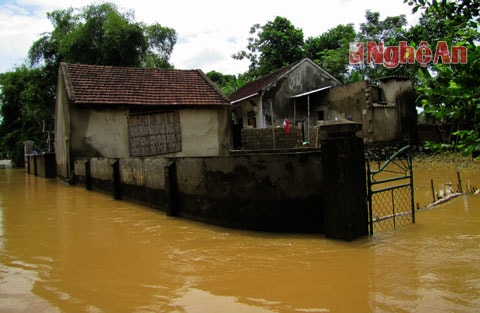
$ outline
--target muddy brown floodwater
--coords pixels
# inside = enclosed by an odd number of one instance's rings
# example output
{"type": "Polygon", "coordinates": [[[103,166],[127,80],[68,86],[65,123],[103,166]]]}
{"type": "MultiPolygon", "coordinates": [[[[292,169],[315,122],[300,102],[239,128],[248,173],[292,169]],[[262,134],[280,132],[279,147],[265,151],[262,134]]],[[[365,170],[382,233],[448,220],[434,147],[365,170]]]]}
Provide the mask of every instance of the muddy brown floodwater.
{"type": "MultiPolygon", "coordinates": [[[[329,240],[320,235],[259,233],[215,227],[178,218],[169,218],[164,213],[127,202],[112,200],[109,195],[88,191],[80,186],[68,186],[54,179],[45,179],[27,175],[22,169],[1,169],[0,174],[0,312],[222,312],[474,312],[480,309],[480,195],[461,196],[434,208],[417,212],[416,223],[349,242],[329,240]]],[[[431,202],[430,178],[438,184],[457,181],[455,165],[432,168],[419,164],[414,171],[416,201],[422,208],[431,202]]],[[[463,181],[480,185],[480,169],[461,169],[463,181]]]]}

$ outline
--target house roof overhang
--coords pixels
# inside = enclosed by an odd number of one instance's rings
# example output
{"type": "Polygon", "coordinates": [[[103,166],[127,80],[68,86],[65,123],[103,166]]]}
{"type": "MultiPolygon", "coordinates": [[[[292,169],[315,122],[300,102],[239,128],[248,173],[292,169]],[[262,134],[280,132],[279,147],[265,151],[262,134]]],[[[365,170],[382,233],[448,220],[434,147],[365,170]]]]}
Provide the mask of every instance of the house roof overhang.
{"type": "Polygon", "coordinates": [[[244,97],[240,99],[234,100],[236,101],[231,101],[231,103],[232,105],[246,100],[254,97],[258,95],[259,95],[258,91],[257,93],[252,94],[248,96],[244,97]]]}
{"type": "Polygon", "coordinates": [[[317,89],[306,92],[299,94],[291,96],[291,98],[299,98],[305,96],[306,96],[319,92],[327,90],[333,87],[329,86],[325,86],[327,87],[324,87],[317,89]]]}

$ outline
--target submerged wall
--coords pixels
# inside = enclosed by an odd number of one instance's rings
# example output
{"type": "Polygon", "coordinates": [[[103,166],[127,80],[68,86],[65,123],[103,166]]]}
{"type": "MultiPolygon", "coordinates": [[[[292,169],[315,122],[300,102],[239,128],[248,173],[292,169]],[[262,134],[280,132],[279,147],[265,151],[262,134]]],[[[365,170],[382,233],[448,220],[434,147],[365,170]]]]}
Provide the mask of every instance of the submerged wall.
{"type": "Polygon", "coordinates": [[[52,178],[56,177],[56,171],[55,154],[51,153],[47,153],[45,154],[34,154],[26,155],[26,163],[25,165],[27,173],[37,176],[47,178],[52,178]]]}
{"type": "Polygon", "coordinates": [[[243,155],[214,157],[170,158],[157,157],[147,158],[113,159],[100,158],[80,159],[75,160],[76,183],[86,185],[90,189],[106,192],[115,196],[119,192],[114,189],[120,187],[120,198],[137,202],[164,211],[170,210],[171,214],[186,217],[190,219],[231,227],[270,231],[323,232],[323,214],[321,184],[322,175],[321,154],[319,151],[283,154],[243,155]],[[171,186],[168,179],[168,168],[174,163],[175,186],[171,186]],[[116,163],[119,170],[120,186],[114,184],[114,175],[116,163]],[[173,199],[169,198],[172,191],[175,195],[173,199]]]}
{"type": "Polygon", "coordinates": [[[322,150],[294,150],[287,153],[263,153],[208,157],[153,157],[120,159],[94,158],[75,160],[75,179],[78,184],[84,184],[87,189],[98,190],[112,194],[114,198],[134,201],[164,211],[169,215],[182,217],[223,226],[265,231],[300,232],[310,232],[323,233],[330,238],[349,240],[368,234],[364,159],[363,154],[363,140],[352,135],[362,126],[357,123],[337,124],[327,125],[321,140],[322,150]]]}

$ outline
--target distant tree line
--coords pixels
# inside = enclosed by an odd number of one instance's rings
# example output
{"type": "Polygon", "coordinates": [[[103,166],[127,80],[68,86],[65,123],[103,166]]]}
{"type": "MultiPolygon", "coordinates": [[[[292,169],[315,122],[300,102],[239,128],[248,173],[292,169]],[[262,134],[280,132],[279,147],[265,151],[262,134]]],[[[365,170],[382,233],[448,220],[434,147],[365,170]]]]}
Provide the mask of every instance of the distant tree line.
{"type": "MultiPolygon", "coordinates": [[[[227,96],[246,83],[306,57],[310,58],[334,76],[345,83],[368,79],[373,81],[378,78],[393,75],[412,78],[418,93],[417,106],[422,107],[425,114],[452,124],[455,130],[455,141],[448,145],[428,144],[431,149],[458,149],[465,153],[480,152],[480,124],[479,81],[480,53],[478,45],[480,34],[478,28],[480,3],[475,0],[449,1],[404,0],[405,4],[411,6],[413,12],[422,12],[418,25],[408,26],[405,15],[382,18],[378,12],[366,11],[365,20],[356,32],[353,24],[339,25],[316,37],[305,38],[302,29],[295,27],[286,17],[277,17],[263,25],[258,24],[252,25],[246,49],[235,53],[232,57],[239,60],[247,59],[250,63],[247,72],[236,75],[227,75],[214,71],[206,74],[227,96]],[[397,46],[402,40],[417,49],[422,40],[432,44],[443,40],[450,46],[465,46],[468,50],[468,64],[429,63],[424,66],[417,62],[390,68],[376,64],[366,63],[353,65],[349,63],[350,42],[383,42],[385,46],[397,46]]],[[[75,9],[58,10],[46,14],[54,27],[52,32],[43,34],[30,48],[28,57],[29,63],[18,67],[14,71],[0,74],[0,156],[9,155],[16,165],[23,166],[23,140],[34,140],[38,149],[46,150],[48,134],[53,131],[55,99],[58,66],[60,62],[158,68],[173,68],[169,60],[177,39],[176,30],[156,24],[148,25],[136,22],[133,11],[121,12],[113,3],[102,3],[75,9]]]]}

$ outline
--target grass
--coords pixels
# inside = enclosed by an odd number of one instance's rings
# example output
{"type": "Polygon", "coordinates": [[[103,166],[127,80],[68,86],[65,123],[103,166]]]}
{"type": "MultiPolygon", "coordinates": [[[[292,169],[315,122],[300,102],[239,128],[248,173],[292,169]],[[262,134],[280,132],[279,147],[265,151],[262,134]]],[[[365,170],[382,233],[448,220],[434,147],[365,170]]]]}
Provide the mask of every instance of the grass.
{"type": "Polygon", "coordinates": [[[440,152],[442,153],[432,154],[416,153],[413,157],[413,163],[414,167],[419,166],[423,166],[427,165],[432,168],[436,168],[443,167],[446,165],[450,165],[454,164],[458,168],[463,168],[480,169],[480,159],[475,159],[470,156],[464,156],[457,152],[440,152]]]}

